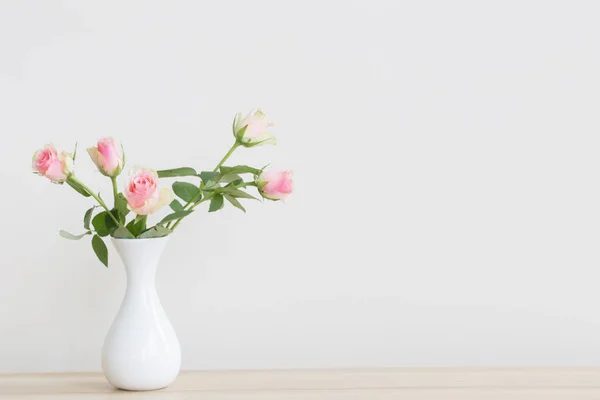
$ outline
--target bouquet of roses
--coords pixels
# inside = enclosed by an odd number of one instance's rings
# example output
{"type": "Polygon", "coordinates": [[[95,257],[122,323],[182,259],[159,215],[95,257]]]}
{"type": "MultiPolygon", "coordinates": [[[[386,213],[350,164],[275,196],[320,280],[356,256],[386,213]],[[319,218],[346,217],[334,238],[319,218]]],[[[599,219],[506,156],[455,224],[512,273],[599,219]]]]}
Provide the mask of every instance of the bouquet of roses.
{"type": "Polygon", "coordinates": [[[57,184],[66,184],[84,197],[93,198],[97,203],[86,211],[83,220],[84,232],[78,236],[64,231],[60,231],[61,236],[75,241],[91,234],[92,249],[103,264],[108,267],[108,250],[103,238],[109,236],[122,239],[149,239],[167,236],[177,228],[183,219],[191,214],[199,204],[208,203],[208,213],[222,209],[227,202],[245,212],[241,199],[258,199],[247,191],[254,187],[263,198],[276,201],[286,199],[293,191],[292,172],[250,167],[245,165],[225,166],[225,162],[238,147],[251,147],[275,143],[275,139],[268,130],[273,124],[260,109],[254,109],[243,119],[238,112],[233,121],[234,144],[212,171],[197,172],[194,168],[186,167],[157,171],[148,168],[136,167],[131,168],[122,193],[116,180],[126,166],[124,149],[116,144],[113,138],[101,138],[95,147],[88,148],[87,152],[100,172],[112,181],[112,208],[101,195],[87,186],[75,175],[74,168],[77,149],[72,153],[60,152],[50,143],[33,155],[33,171],[57,184]],[[159,178],[196,177],[198,184],[181,181],[174,182],[171,189],[159,185],[159,178]],[[148,216],[157,212],[162,206],[169,206],[172,212],[153,225],[148,223],[148,216]]]}

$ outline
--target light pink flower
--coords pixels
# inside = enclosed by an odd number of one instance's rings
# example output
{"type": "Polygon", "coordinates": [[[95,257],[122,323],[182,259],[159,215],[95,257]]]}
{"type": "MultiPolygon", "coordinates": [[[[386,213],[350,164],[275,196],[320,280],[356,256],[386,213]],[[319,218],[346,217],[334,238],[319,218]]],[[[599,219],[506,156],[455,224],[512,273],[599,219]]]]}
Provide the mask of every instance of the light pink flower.
{"type": "Polygon", "coordinates": [[[44,176],[56,183],[62,183],[73,173],[73,160],[72,155],[66,152],[61,152],[60,155],[54,146],[55,145],[49,144],[43,148],[34,153],[32,164],[33,171],[37,174],[44,176]]]}
{"type": "Polygon", "coordinates": [[[234,135],[241,144],[246,147],[250,147],[267,144],[275,144],[276,142],[275,137],[267,131],[267,128],[274,126],[274,123],[268,119],[266,115],[259,109],[253,109],[243,120],[240,113],[237,114],[234,123],[234,135]]]}
{"type": "Polygon", "coordinates": [[[107,137],[99,140],[96,147],[87,148],[87,150],[92,160],[102,174],[111,177],[119,175],[123,167],[123,156],[122,151],[115,143],[114,138],[107,137]]]}
{"type": "Polygon", "coordinates": [[[256,181],[258,189],[263,197],[272,200],[285,200],[293,191],[293,187],[292,172],[290,171],[267,170],[262,172],[256,181]]]}
{"type": "Polygon", "coordinates": [[[128,202],[130,210],[139,215],[147,215],[155,213],[163,206],[171,203],[173,199],[173,193],[167,188],[160,189],[158,185],[158,175],[155,170],[137,167],[133,167],[125,188],[124,195],[128,202]]]}

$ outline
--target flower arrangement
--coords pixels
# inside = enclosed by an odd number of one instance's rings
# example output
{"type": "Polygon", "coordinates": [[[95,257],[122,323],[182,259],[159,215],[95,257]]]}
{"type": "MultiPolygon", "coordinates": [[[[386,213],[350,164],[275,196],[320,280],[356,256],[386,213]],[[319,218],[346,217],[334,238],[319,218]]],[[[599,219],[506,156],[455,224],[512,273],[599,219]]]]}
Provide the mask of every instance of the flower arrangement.
{"type": "Polygon", "coordinates": [[[83,219],[84,233],[76,235],[60,230],[61,237],[77,241],[91,234],[92,249],[103,264],[108,267],[108,251],[103,239],[108,236],[121,239],[147,239],[167,236],[173,232],[185,218],[195,211],[200,204],[209,203],[208,212],[214,212],[224,208],[225,201],[245,212],[241,199],[258,199],[249,193],[248,189],[254,187],[263,198],[274,201],[285,200],[293,191],[292,172],[252,167],[244,165],[228,166],[223,165],[238,147],[248,148],[268,144],[275,144],[275,137],[267,130],[274,125],[260,109],[254,109],[243,119],[238,112],[233,121],[234,144],[212,171],[197,172],[194,168],[186,167],[157,171],[149,168],[133,167],[129,172],[123,192],[119,192],[117,179],[125,167],[125,153],[122,146],[118,146],[113,138],[101,138],[96,146],[87,149],[88,154],[100,172],[112,181],[113,206],[109,207],[100,194],[91,189],[78,179],[74,171],[77,148],[73,153],[59,152],[51,143],[34,153],[32,165],[34,173],[47,178],[57,184],[66,184],[85,197],[92,198],[98,203],[86,211],[83,219]],[[172,189],[160,186],[160,178],[194,177],[199,179],[198,185],[182,181],[173,182],[172,189]],[[172,212],[153,225],[149,224],[148,217],[167,205],[172,212]],[[250,180],[242,177],[250,175],[250,180]]]}

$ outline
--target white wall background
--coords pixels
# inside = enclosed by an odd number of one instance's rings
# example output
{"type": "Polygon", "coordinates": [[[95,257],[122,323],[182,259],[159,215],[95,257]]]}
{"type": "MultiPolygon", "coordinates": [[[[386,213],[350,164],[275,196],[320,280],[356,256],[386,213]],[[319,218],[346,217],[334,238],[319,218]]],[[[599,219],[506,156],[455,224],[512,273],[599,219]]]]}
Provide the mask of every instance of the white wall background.
{"type": "MultiPolygon", "coordinates": [[[[591,365],[600,363],[600,51],[599,3],[592,1],[251,1],[94,2],[13,0],[0,3],[0,169],[1,179],[0,372],[99,370],[102,341],[119,306],[125,287],[124,269],[114,253],[109,270],[97,263],[88,241],[71,242],[58,238],[58,229],[77,231],[90,201],[30,174],[30,154],[49,140],[68,150],[79,140],[81,150],[107,134],[123,141],[130,163],[161,168],[186,165],[211,169],[231,143],[230,122],[235,112],[261,105],[274,119],[279,146],[237,151],[231,163],[267,164],[295,170],[296,194],[290,203],[249,204],[246,215],[230,207],[215,215],[201,212],[186,221],[165,252],[158,279],[159,293],[182,342],[184,369],[455,365],[591,365]]],[[[96,173],[82,150],[77,169],[80,177],[110,195],[108,181],[96,173]]]]}

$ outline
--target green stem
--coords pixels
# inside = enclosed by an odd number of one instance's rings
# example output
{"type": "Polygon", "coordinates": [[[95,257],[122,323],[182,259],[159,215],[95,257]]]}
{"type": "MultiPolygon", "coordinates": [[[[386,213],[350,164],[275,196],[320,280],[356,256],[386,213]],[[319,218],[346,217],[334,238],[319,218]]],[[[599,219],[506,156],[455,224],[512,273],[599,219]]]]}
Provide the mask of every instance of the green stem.
{"type": "Polygon", "coordinates": [[[68,179],[75,183],[79,185],[90,194],[90,196],[94,198],[100,205],[101,207],[105,209],[110,216],[117,225],[117,226],[122,225],[112,214],[107,206],[101,198],[93,191],[83,183],[76,178],[74,177],[76,176],[71,175],[68,179]]]}
{"type": "Polygon", "coordinates": [[[118,195],[118,190],[116,177],[111,177],[112,186],[113,188],[114,202],[114,206],[116,207],[118,195]]]}
{"type": "MultiPolygon", "coordinates": [[[[193,198],[184,206],[183,210],[193,209],[193,208],[207,200],[208,199],[204,199],[199,202],[197,202],[202,194],[202,188],[205,186],[203,181],[199,186],[199,191],[197,195],[193,198]]],[[[240,145],[240,144],[237,140],[217,165],[213,170],[213,172],[217,172],[219,169],[227,160],[240,145]]],[[[173,231],[181,222],[183,217],[175,221],[171,229],[170,224],[167,227],[173,231]]]]}
{"type": "Polygon", "coordinates": [[[240,145],[241,144],[236,141],[234,144],[223,158],[213,170],[213,172],[216,172],[240,145]]]}

